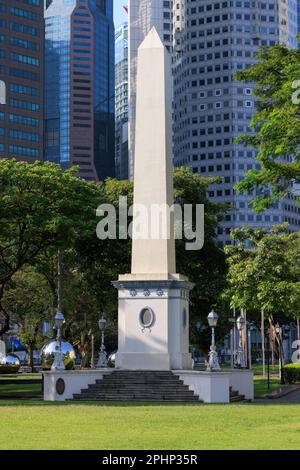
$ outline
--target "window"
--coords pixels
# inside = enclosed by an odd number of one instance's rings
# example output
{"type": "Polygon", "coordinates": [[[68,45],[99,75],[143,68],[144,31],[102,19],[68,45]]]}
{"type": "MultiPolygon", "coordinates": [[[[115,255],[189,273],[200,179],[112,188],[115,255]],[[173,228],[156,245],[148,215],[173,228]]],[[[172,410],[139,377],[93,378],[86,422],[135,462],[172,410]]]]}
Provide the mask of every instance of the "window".
{"type": "Polygon", "coordinates": [[[36,119],[21,115],[15,114],[9,114],[9,121],[12,122],[20,124],[25,124],[23,125],[37,127],[41,124],[40,123],[39,119],[36,119]]]}
{"type": "Polygon", "coordinates": [[[35,51],[39,51],[39,45],[30,41],[14,37],[12,37],[10,41],[12,45],[14,45],[25,49],[29,49],[35,51]]]}
{"type": "Polygon", "coordinates": [[[40,19],[40,15],[36,13],[26,10],[19,8],[12,7],[11,9],[10,7],[10,13],[13,15],[21,17],[34,21],[39,21],[40,19]]]}
{"type": "Polygon", "coordinates": [[[12,53],[11,55],[11,59],[14,61],[20,62],[26,64],[35,66],[39,66],[39,59],[33,57],[15,53],[12,53]]]}
{"type": "Polygon", "coordinates": [[[36,103],[33,103],[21,100],[11,99],[10,100],[10,105],[17,108],[25,109],[31,111],[39,111],[40,106],[36,103]]]}
{"type": "Polygon", "coordinates": [[[39,151],[40,150],[29,147],[18,146],[14,145],[10,145],[9,148],[9,152],[12,154],[23,155],[29,157],[39,157],[39,151]]]}
{"type": "Polygon", "coordinates": [[[40,79],[40,75],[37,73],[26,70],[19,69],[15,68],[10,68],[9,71],[9,75],[12,76],[16,77],[21,78],[32,81],[37,81],[40,79]]]}
{"type": "Polygon", "coordinates": [[[21,3],[22,3],[34,6],[39,6],[41,1],[42,0],[16,0],[19,1],[21,3]]]}
{"type": "Polygon", "coordinates": [[[40,33],[39,30],[37,28],[22,24],[18,23],[12,23],[14,22],[10,23],[10,28],[12,31],[19,32],[30,35],[39,37],[40,33]]]}
{"type": "Polygon", "coordinates": [[[22,94],[32,96],[39,96],[39,89],[22,85],[12,83],[10,86],[10,91],[14,93],[22,94]]]}
{"type": "Polygon", "coordinates": [[[10,129],[9,132],[9,137],[13,138],[14,139],[31,141],[32,142],[39,142],[39,135],[37,134],[26,132],[21,131],[14,129],[10,129]]]}

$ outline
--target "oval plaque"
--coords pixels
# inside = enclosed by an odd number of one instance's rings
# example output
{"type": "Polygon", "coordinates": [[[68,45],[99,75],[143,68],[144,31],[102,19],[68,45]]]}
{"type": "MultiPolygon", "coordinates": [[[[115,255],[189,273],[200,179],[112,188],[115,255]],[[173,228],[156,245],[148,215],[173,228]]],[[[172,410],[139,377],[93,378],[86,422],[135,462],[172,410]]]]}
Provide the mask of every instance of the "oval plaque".
{"type": "Polygon", "coordinates": [[[65,391],[65,383],[63,379],[62,378],[58,378],[60,379],[57,379],[56,384],[56,391],[58,395],[63,395],[63,394],[65,391]]]}

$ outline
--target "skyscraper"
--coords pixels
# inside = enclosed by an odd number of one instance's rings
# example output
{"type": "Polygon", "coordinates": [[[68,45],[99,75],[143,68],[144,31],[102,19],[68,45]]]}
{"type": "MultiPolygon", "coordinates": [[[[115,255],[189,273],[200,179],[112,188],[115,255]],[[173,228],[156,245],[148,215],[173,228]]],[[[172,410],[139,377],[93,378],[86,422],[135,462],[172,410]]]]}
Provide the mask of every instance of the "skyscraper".
{"type": "Polygon", "coordinates": [[[293,195],[287,200],[280,201],[276,207],[261,214],[255,214],[250,208],[251,197],[235,192],[234,186],[248,170],[260,167],[255,159],[256,151],[234,142],[237,135],[254,132],[248,127],[255,111],[254,84],[237,82],[233,77],[236,71],[245,69],[255,62],[255,53],[261,45],[272,46],[279,42],[292,47],[296,47],[297,19],[297,4],[295,0],[284,1],[212,0],[181,0],[174,3],[174,124],[174,161],[176,166],[190,166],[195,173],[204,176],[221,176],[224,183],[210,187],[210,199],[230,203],[233,210],[227,214],[219,233],[219,244],[230,243],[230,232],[231,228],[249,225],[256,227],[269,227],[288,220],[292,230],[299,230],[300,214],[293,195]]]}
{"type": "Polygon", "coordinates": [[[124,23],[120,27],[116,29],[115,38],[115,134],[116,156],[116,177],[120,179],[128,179],[128,24],[124,23]]]}
{"type": "Polygon", "coordinates": [[[134,152],[135,140],[135,113],[136,99],[137,49],[152,27],[155,26],[163,42],[170,51],[172,47],[173,37],[173,23],[172,16],[173,0],[129,0],[129,177],[133,177],[134,152]]]}
{"type": "Polygon", "coordinates": [[[45,28],[46,32],[45,51],[45,159],[61,164],[64,169],[74,164],[80,167],[79,175],[87,179],[103,179],[114,174],[114,41],[113,4],[112,0],[54,0],[45,4],[45,28]]]}
{"type": "Polygon", "coordinates": [[[30,162],[43,159],[43,86],[44,70],[43,66],[44,36],[43,0],[1,0],[0,5],[0,157],[15,158],[30,162]]]}

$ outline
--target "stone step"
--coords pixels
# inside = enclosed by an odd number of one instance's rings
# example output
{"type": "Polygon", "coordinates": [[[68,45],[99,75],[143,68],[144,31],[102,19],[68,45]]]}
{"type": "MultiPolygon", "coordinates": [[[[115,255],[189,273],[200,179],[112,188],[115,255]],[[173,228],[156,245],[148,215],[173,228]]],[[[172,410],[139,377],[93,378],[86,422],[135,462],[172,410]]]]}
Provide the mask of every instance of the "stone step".
{"type": "Polygon", "coordinates": [[[153,383],[146,384],[132,383],[114,383],[105,382],[101,383],[91,384],[90,387],[93,388],[103,387],[118,388],[122,389],[127,387],[132,388],[143,388],[141,389],[153,388],[157,389],[158,388],[170,389],[186,387],[188,386],[183,384],[178,383],[170,384],[171,383],[166,384],[158,383],[153,384],[153,383]]]}
{"type": "Polygon", "coordinates": [[[239,393],[238,391],[234,390],[233,391],[231,386],[230,389],[230,401],[231,403],[236,402],[244,401],[245,400],[245,396],[240,394],[239,393]]]}
{"type": "Polygon", "coordinates": [[[138,394],[167,394],[165,393],[172,394],[178,394],[182,393],[192,395],[195,393],[193,391],[186,389],[182,390],[178,389],[174,390],[167,390],[161,389],[157,390],[151,389],[144,390],[146,389],[127,389],[123,390],[117,389],[84,389],[80,391],[82,392],[80,393],[98,394],[120,394],[118,395],[131,393],[138,394]]]}
{"type": "Polygon", "coordinates": [[[145,402],[180,402],[180,403],[184,402],[188,402],[201,403],[196,397],[190,398],[185,398],[181,399],[179,398],[175,399],[163,398],[165,399],[158,398],[160,399],[154,398],[142,398],[130,397],[126,398],[114,397],[105,397],[89,398],[91,397],[86,398],[83,396],[79,396],[81,397],[75,398],[72,400],[81,401],[113,401],[120,402],[124,401],[145,402]]]}
{"type": "Polygon", "coordinates": [[[183,384],[183,381],[179,380],[158,380],[160,379],[152,380],[147,380],[127,379],[129,380],[121,379],[114,379],[108,380],[110,379],[106,378],[102,380],[97,379],[96,383],[101,383],[105,382],[115,384],[127,384],[125,383],[140,384],[144,385],[153,384],[171,384],[171,385],[179,383],[183,384]]]}
{"type": "Polygon", "coordinates": [[[115,370],[109,375],[105,375],[102,380],[97,380],[94,384],[90,384],[87,389],[81,390],[81,393],[74,394],[73,400],[98,400],[107,401],[111,400],[118,401],[132,401],[136,400],[141,401],[191,401],[198,402],[199,398],[179,378],[170,371],[123,371],[115,370]]]}
{"type": "Polygon", "coordinates": [[[150,399],[165,400],[189,400],[198,401],[198,397],[193,394],[137,394],[133,393],[127,394],[92,394],[83,393],[79,394],[74,394],[74,399],[85,399],[87,400],[92,399],[107,400],[111,399],[128,400],[137,399],[137,398],[146,400],[150,399]]]}

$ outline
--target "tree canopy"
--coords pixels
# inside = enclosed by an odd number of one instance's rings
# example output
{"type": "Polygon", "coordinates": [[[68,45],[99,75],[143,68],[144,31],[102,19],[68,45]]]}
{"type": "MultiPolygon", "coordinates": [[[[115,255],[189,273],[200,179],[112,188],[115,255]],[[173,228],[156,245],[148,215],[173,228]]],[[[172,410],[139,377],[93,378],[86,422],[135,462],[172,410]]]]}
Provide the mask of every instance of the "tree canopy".
{"type": "MultiPolygon", "coordinates": [[[[86,360],[89,353],[91,333],[97,334],[97,321],[103,311],[109,320],[109,331],[116,344],[117,319],[117,292],[111,283],[121,273],[130,272],[131,239],[101,240],[96,237],[96,227],[99,219],[96,215],[96,208],[103,203],[111,203],[118,209],[119,196],[128,196],[128,207],[133,199],[133,182],[108,179],[104,184],[88,182],[75,176],[76,169],[62,171],[59,166],[49,163],[29,164],[12,160],[1,160],[0,165],[0,313],[5,322],[0,331],[0,335],[7,331],[11,317],[18,319],[23,329],[23,338],[29,345],[37,344],[39,337],[36,327],[46,319],[51,320],[56,303],[57,269],[57,249],[63,250],[63,311],[66,319],[65,332],[67,338],[78,345],[86,360]],[[29,295],[35,283],[41,290],[29,295]]],[[[226,267],[224,253],[216,244],[215,236],[218,217],[222,216],[225,207],[208,201],[207,192],[209,185],[217,182],[217,178],[201,178],[185,167],[174,171],[174,190],[176,201],[182,204],[205,204],[205,246],[199,251],[185,251],[185,240],[176,240],[177,271],[188,276],[195,286],[191,294],[191,336],[196,342],[194,325],[200,320],[206,321],[207,314],[225,284],[226,267]]]]}
{"type": "Polygon", "coordinates": [[[239,136],[237,141],[258,149],[257,159],[262,169],[249,170],[242,181],[237,184],[237,189],[243,192],[251,192],[257,189],[259,193],[253,200],[254,210],[261,211],[273,204],[275,200],[294,191],[293,184],[300,182],[300,83],[299,79],[300,59],[300,49],[290,49],[280,44],[271,48],[262,47],[257,55],[257,62],[246,70],[237,73],[235,78],[248,82],[255,82],[254,94],[256,98],[256,105],[257,109],[250,127],[254,130],[253,134],[239,136]]]}
{"type": "Polygon", "coordinates": [[[39,255],[51,248],[70,247],[78,237],[82,237],[91,230],[96,220],[95,209],[101,201],[102,191],[101,187],[75,177],[75,169],[64,171],[57,165],[38,162],[31,164],[14,160],[2,159],[0,163],[0,310],[4,318],[4,325],[0,334],[9,328],[9,314],[4,308],[2,302],[4,291],[14,275],[25,266],[34,264],[39,255]]]}
{"type": "Polygon", "coordinates": [[[300,255],[300,232],[289,233],[285,224],[273,228],[272,232],[262,229],[255,229],[248,227],[232,231],[232,236],[235,241],[235,245],[226,247],[227,258],[229,267],[228,276],[228,283],[229,287],[226,293],[230,299],[232,307],[245,308],[254,312],[263,309],[267,314],[286,319],[298,318],[300,310],[300,271],[299,267],[300,255]]]}

